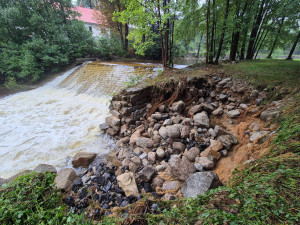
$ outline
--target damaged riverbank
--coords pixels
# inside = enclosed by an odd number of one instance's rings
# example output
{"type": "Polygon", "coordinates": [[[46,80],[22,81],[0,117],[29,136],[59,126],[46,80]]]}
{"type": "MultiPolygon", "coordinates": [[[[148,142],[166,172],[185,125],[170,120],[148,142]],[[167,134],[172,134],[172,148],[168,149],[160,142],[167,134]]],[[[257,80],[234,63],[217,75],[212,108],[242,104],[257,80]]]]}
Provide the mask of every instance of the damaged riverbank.
{"type": "MultiPolygon", "coordinates": [[[[239,96],[234,96],[237,100],[234,109],[228,110],[227,105],[228,98],[235,94],[232,90],[222,94],[228,94],[226,101],[222,101],[210,113],[203,109],[203,104],[212,104],[216,101],[207,102],[213,90],[218,98],[221,93],[216,92],[215,88],[222,80],[211,77],[212,81],[207,82],[208,86],[201,88],[207,90],[204,96],[204,102],[195,101],[188,105],[184,98],[165,103],[165,111],[161,112],[159,108],[147,118],[147,114],[155,104],[152,100],[152,96],[157,99],[155,95],[151,94],[149,99],[145,102],[146,110],[136,121],[142,122],[127,128],[130,132],[121,135],[121,128],[126,122],[120,118],[120,123],[113,133],[123,141],[119,141],[121,149],[117,155],[118,158],[123,149],[130,149],[125,151],[131,153],[128,158],[131,162],[135,159],[150,149],[145,159],[150,163],[146,166],[140,165],[135,172],[133,166],[123,165],[127,160],[111,157],[106,166],[93,164],[81,175],[78,187],[71,196],[75,207],[78,202],[89,203],[81,207],[88,217],[97,220],[101,220],[126,224],[130,224],[135,222],[143,224],[164,222],[168,224],[172,223],[189,224],[198,223],[202,224],[231,221],[249,222],[249,220],[271,222],[278,221],[296,221],[296,217],[287,218],[294,214],[297,202],[294,193],[297,176],[292,170],[298,157],[291,152],[296,150],[288,146],[295,146],[295,141],[286,144],[287,140],[295,140],[297,133],[297,128],[293,124],[298,121],[290,112],[292,120],[279,116],[285,120],[279,128],[264,120],[263,112],[270,108],[269,112],[281,111],[285,103],[292,104],[293,99],[274,102],[269,105],[254,105],[255,99],[250,98],[252,90],[246,90],[245,94],[250,97],[239,102],[239,96]],[[225,187],[220,187],[214,191],[209,191],[190,201],[180,197],[181,187],[185,182],[179,179],[179,173],[173,172],[171,166],[162,171],[157,171],[157,166],[162,166],[164,160],[168,165],[173,158],[193,165],[196,163],[187,157],[189,151],[193,148],[199,148],[199,159],[211,144],[210,140],[219,141],[219,132],[215,138],[209,131],[210,127],[214,130],[216,125],[224,129],[227,133],[222,135],[234,135],[238,142],[229,149],[223,148],[216,152],[221,155],[220,151],[227,150],[228,155],[221,156],[218,161],[211,157],[206,157],[215,164],[214,170],[222,181],[222,173],[218,173],[217,169],[225,159],[230,162],[225,163],[229,168],[224,167],[219,171],[231,171],[235,166],[232,160],[239,157],[240,153],[247,152],[246,157],[235,161],[247,162],[242,166],[247,167],[246,173],[234,176],[234,182],[227,183],[225,187]],[[193,123],[195,115],[206,111],[209,122],[208,128],[193,124],[188,125],[191,132],[194,128],[198,133],[203,134],[200,144],[206,144],[206,146],[193,146],[187,147],[189,143],[198,143],[193,135],[187,144],[181,142],[181,129],[179,137],[177,130],[177,137],[172,137],[173,143],[166,142],[174,132],[166,132],[165,141],[159,132],[162,127],[169,130],[168,126],[181,125],[186,118],[193,123]],[[114,207],[110,202],[118,203],[115,197],[122,197],[122,202],[129,197],[121,190],[119,194],[115,188],[117,176],[120,172],[124,174],[132,173],[137,185],[138,192],[144,197],[136,203],[125,207],[114,207]],[[155,169],[152,177],[145,183],[151,184],[139,188],[141,171],[148,166],[155,169]],[[143,125],[149,127],[140,131],[139,141],[131,145],[130,140],[137,127],[143,125]],[[161,136],[158,147],[153,142],[151,148],[142,146],[144,141],[150,139],[154,142],[155,131],[161,136]],[[166,158],[167,152],[172,151],[174,142],[178,142],[184,144],[186,148],[182,151],[175,151],[166,158]],[[163,188],[165,183],[170,184],[178,183],[179,188],[169,195],[163,188]],[[271,139],[275,129],[277,137],[273,143],[273,150],[265,157],[257,159],[268,152],[271,139]],[[108,199],[108,209],[104,209],[102,203],[106,203],[92,197],[101,195],[108,199]],[[185,105],[181,112],[173,110],[173,104],[182,101],[185,105]],[[161,187],[153,188],[153,180],[158,177],[164,180],[161,187]],[[192,116],[188,116],[189,110],[193,107],[202,104],[201,109],[192,116]],[[256,140],[249,141],[254,133],[265,131],[265,135],[256,140]],[[238,117],[228,118],[228,112],[238,109],[241,113],[238,117]],[[160,146],[166,154],[163,158],[159,158],[157,152],[160,146]],[[218,116],[211,114],[220,107],[223,109],[223,114],[218,116]],[[157,124],[161,124],[161,128],[152,132],[148,128],[153,128],[157,124]],[[142,153],[138,156],[134,155],[136,148],[142,148],[142,153]],[[286,186],[279,188],[273,186],[279,182],[283,182],[286,186]],[[118,215],[122,217],[109,218],[102,215],[118,215]],[[155,161],[149,160],[149,154],[155,156],[155,161]],[[244,109],[239,108],[241,104],[246,104],[248,108],[244,109]],[[164,124],[164,120],[172,120],[172,124],[164,124]],[[172,201],[163,201],[162,199],[169,196],[172,201]],[[164,114],[168,114],[169,118],[162,119],[164,114]],[[124,139],[130,137],[128,142],[123,143],[124,139]],[[98,184],[98,179],[107,184],[98,184]],[[110,191],[105,192],[109,186],[111,181],[110,191]],[[279,204],[288,205],[291,207],[283,207],[279,204]],[[146,192],[149,186],[153,189],[146,192]],[[242,127],[247,127],[245,133],[242,127]],[[179,116],[184,117],[180,122],[179,116]],[[254,122],[259,123],[247,126],[254,122]],[[77,194],[83,196],[82,200],[77,194]],[[247,151],[242,149],[247,146],[247,151]],[[150,116],[155,114],[155,118],[150,116]],[[198,132],[200,127],[202,132],[198,132]],[[268,150],[263,150],[265,146],[268,150]],[[284,144],[285,148],[281,148],[284,144]]],[[[165,101],[171,98],[173,94],[168,94],[161,102],[165,101]]],[[[171,85],[174,89],[169,93],[174,93],[178,85],[171,85]]],[[[207,169],[203,169],[207,172],[197,172],[193,174],[212,172],[207,169]]],[[[127,99],[120,99],[128,102],[127,106],[132,107],[127,99]]],[[[274,118],[279,114],[275,113],[274,118]]],[[[235,82],[231,80],[227,82],[235,82]]]]}

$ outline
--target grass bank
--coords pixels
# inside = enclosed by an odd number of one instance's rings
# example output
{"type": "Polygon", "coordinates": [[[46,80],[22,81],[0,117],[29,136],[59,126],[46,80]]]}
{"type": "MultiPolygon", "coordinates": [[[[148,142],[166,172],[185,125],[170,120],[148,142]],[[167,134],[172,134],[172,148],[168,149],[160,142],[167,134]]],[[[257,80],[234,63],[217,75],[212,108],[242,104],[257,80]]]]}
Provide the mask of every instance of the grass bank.
{"type": "MultiPolygon", "coordinates": [[[[236,170],[233,179],[225,186],[210,191],[205,194],[193,199],[185,198],[169,201],[155,200],[146,198],[118,212],[117,216],[111,218],[105,217],[99,224],[210,224],[298,224],[299,220],[300,203],[299,198],[300,188],[300,172],[299,168],[300,160],[300,96],[299,92],[300,82],[299,77],[300,61],[268,60],[256,60],[232,64],[226,64],[212,68],[213,72],[223,72],[236,78],[241,78],[246,80],[257,88],[267,88],[270,94],[268,101],[285,97],[289,98],[287,106],[283,109],[282,116],[275,121],[279,126],[270,146],[271,151],[264,157],[251,163],[248,167],[240,171],[236,170]],[[152,204],[158,204],[158,208],[155,212],[150,210],[152,204]],[[129,217],[121,217],[129,213],[129,217]]],[[[0,191],[0,224],[90,224],[89,220],[84,220],[83,215],[78,215],[67,213],[61,199],[61,193],[53,189],[53,183],[54,175],[50,174],[39,175],[33,174],[21,177],[0,191]]],[[[206,70],[196,69],[190,74],[207,74],[206,70]]]]}

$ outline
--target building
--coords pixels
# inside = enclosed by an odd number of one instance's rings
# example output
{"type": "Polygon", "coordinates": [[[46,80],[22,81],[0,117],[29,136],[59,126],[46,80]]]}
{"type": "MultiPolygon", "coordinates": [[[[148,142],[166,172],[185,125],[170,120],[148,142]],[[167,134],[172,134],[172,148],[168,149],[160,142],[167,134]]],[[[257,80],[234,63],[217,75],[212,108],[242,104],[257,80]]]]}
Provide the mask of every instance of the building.
{"type": "Polygon", "coordinates": [[[88,29],[92,32],[94,37],[99,37],[107,34],[109,35],[110,34],[110,30],[109,30],[107,21],[104,15],[101,14],[101,12],[96,10],[82,7],[78,6],[76,6],[75,5],[74,10],[80,14],[77,19],[84,22],[87,29],[88,29]]]}

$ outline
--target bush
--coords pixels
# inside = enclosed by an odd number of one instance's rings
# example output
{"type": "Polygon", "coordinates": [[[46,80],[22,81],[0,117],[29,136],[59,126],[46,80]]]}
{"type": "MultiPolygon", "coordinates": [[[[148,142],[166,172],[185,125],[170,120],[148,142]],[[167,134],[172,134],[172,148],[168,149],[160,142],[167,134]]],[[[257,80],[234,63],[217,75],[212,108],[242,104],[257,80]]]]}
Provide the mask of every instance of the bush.
{"type": "Polygon", "coordinates": [[[94,51],[93,54],[94,55],[105,60],[110,59],[112,59],[117,56],[121,57],[126,55],[126,53],[124,50],[122,45],[116,37],[112,36],[113,37],[107,36],[102,36],[96,40],[96,45],[93,51],[94,51]]]}

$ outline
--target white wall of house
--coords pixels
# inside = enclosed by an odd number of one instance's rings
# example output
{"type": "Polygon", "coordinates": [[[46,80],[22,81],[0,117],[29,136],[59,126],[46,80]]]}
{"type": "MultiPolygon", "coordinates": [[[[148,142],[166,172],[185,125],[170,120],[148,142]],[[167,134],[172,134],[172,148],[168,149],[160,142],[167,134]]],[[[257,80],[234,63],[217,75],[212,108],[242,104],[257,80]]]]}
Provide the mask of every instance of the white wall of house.
{"type": "Polygon", "coordinates": [[[100,37],[106,35],[110,35],[110,30],[108,28],[99,26],[100,25],[89,23],[85,23],[85,27],[90,31],[92,32],[94,38],[95,37],[100,37]]]}

